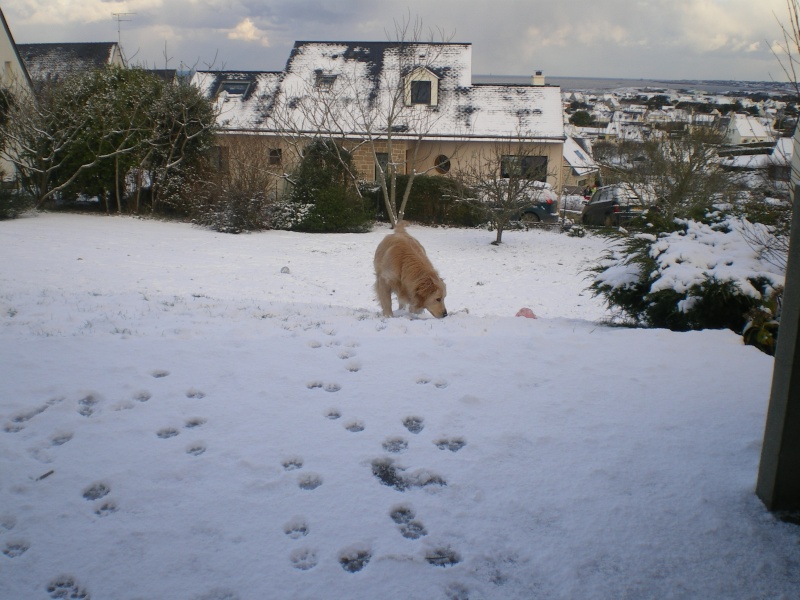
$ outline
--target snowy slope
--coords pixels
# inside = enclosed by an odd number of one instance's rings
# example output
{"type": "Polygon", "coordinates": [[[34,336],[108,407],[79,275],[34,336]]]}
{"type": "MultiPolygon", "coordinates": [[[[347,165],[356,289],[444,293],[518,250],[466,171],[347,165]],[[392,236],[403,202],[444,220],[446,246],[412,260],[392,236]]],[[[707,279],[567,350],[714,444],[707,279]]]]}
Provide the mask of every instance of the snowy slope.
{"type": "Polygon", "coordinates": [[[795,598],[800,585],[800,530],[769,515],[753,494],[773,361],[726,331],[679,333],[602,326],[603,306],[586,292],[582,270],[607,244],[601,237],[573,238],[552,231],[506,232],[503,247],[490,246],[493,234],[483,231],[411,227],[448,284],[448,318],[380,317],[372,292],[371,255],[386,228],[361,235],[305,235],[278,231],[230,237],[176,223],[70,215],[37,215],[0,225],[0,599],[79,597],[122,600],[161,598],[194,600],[480,598],[795,598]],[[530,307],[539,319],[514,318],[520,307],[530,307]]]}

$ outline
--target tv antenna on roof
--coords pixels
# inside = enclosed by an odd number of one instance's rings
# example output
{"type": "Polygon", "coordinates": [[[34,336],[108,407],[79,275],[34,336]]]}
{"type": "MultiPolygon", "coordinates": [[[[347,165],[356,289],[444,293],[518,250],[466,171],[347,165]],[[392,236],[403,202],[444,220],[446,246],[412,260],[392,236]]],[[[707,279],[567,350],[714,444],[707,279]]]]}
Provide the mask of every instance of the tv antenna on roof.
{"type": "Polygon", "coordinates": [[[127,19],[123,17],[134,15],[137,13],[127,12],[122,12],[120,13],[112,13],[112,17],[113,17],[117,20],[118,38],[118,44],[121,48],[121,22],[128,22],[132,19],[127,19]]]}

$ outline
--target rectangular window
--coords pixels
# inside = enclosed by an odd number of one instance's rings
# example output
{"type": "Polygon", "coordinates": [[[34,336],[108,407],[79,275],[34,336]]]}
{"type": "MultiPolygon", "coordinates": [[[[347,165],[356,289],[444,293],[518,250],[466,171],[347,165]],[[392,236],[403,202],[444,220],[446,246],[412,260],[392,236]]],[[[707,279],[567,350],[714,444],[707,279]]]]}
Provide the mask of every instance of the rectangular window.
{"type": "Polygon", "coordinates": [[[375,181],[381,181],[381,169],[385,175],[386,173],[389,162],[389,157],[388,153],[376,153],[375,156],[377,164],[376,163],[374,177],[375,181]]]}
{"type": "Polygon", "coordinates": [[[282,149],[276,149],[274,148],[269,150],[269,165],[280,165],[282,162],[282,149]]]}
{"type": "Polygon", "coordinates": [[[506,178],[515,177],[545,182],[547,175],[547,156],[529,156],[505,155],[501,157],[501,177],[506,178]]]}
{"type": "Polygon", "coordinates": [[[431,105],[431,81],[412,81],[410,87],[410,98],[411,104],[418,104],[431,105]]]}

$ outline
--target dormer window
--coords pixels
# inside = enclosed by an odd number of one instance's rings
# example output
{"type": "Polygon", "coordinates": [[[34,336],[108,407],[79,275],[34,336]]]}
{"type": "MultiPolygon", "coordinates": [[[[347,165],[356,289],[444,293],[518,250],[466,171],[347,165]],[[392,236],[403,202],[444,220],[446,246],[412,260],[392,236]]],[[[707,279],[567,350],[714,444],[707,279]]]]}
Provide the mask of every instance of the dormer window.
{"type": "Polygon", "coordinates": [[[221,82],[219,90],[221,92],[226,92],[229,96],[233,95],[238,96],[244,96],[247,92],[250,86],[250,81],[230,80],[221,82]]]}
{"type": "Polygon", "coordinates": [[[329,91],[332,89],[337,77],[336,75],[332,75],[328,74],[324,75],[319,73],[316,80],[316,88],[320,91],[329,91]]]}
{"type": "Polygon", "coordinates": [[[406,76],[404,88],[405,104],[409,106],[414,105],[434,106],[438,104],[438,87],[439,79],[435,74],[425,67],[418,67],[406,76]]]}

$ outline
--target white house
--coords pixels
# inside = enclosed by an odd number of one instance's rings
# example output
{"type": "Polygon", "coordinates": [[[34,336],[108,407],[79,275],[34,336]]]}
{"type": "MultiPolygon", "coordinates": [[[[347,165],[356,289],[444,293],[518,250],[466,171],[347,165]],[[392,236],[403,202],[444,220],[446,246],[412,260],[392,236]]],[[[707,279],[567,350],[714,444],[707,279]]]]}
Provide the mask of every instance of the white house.
{"type": "MultiPolygon", "coordinates": [[[[19,53],[10,29],[1,8],[0,11],[0,22],[2,26],[0,33],[0,62],[2,66],[0,73],[0,88],[14,94],[29,94],[32,90],[32,82],[19,53]]],[[[0,155],[0,178],[13,181],[17,173],[13,164],[0,155]]]]}
{"type": "Polygon", "coordinates": [[[295,42],[283,72],[200,71],[193,76],[193,83],[215,100],[220,111],[221,144],[231,143],[237,136],[263,136],[276,158],[286,158],[286,140],[324,135],[337,138],[352,151],[360,176],[370,181],[375,176],[375,157],[394,164],[400,172],[438,174],[470,164],[477,155],[501,144],[522,142],[535,150],[539,167],[549,183],[560,190],[562,150],[565,139],[560,87],[529,84],[472,84],[472,45],[465,43],[323,42],[295,42]]]}

